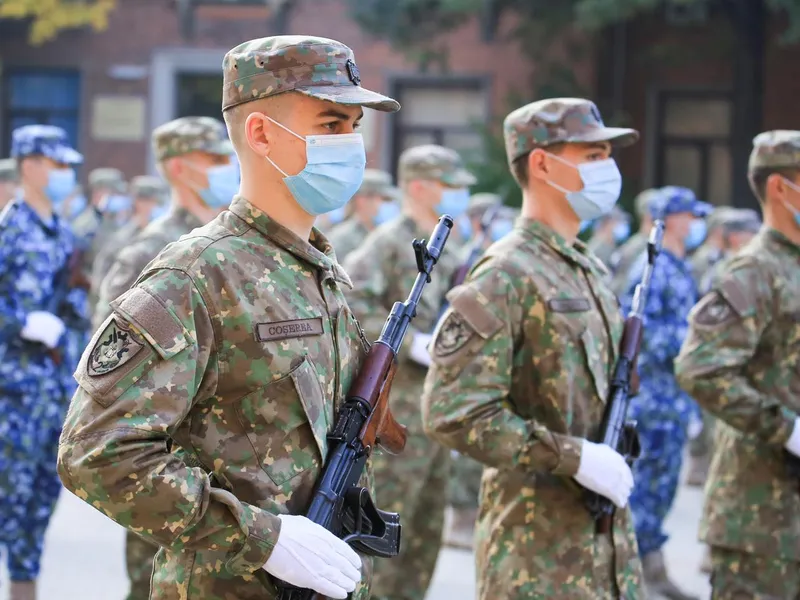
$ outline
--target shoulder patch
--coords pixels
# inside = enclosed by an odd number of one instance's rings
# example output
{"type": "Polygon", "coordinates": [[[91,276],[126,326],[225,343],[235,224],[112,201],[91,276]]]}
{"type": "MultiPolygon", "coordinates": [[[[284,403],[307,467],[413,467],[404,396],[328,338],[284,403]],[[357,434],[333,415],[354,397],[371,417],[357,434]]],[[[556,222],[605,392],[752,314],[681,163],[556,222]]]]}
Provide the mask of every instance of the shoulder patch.
{"type": "Polygon", "coordinates": [[[126,327],[114,317],[108,323],[103,331],[97,338],[88,358],[87,373],[90,377],[97,377],[111,372],[127,363],[144,348],[144,344],[132,330],[126,327]]]}
{"type": "Polygon", "coordinates": [[[475,333],[474,329],[470,327],[460,314],[450,311],[443,321],[434,335],[435,339],[433,351],[436,356],[447,356],[456,352],[466,344],[475,333]]]}
{"type": "Polygon", "coordinates": [[[693,323],[699,326],[710,327],[716,327],[722,325],[739,317],[739,312],[726,296],[718,291],[713,291],[704,296],[692,311],[691,319],[693,323]]]}
{"type": "Polygon", "coordinates": [[[461,285],[448,292],[446,297],[453,309],[459,313],[463,322],[468,324],[470,328],[479,334],[484,339],[490,339],[503,325],[503,321],[494,314],[490,308],[490,300],[480,291],[469,285],[461,285]]]}

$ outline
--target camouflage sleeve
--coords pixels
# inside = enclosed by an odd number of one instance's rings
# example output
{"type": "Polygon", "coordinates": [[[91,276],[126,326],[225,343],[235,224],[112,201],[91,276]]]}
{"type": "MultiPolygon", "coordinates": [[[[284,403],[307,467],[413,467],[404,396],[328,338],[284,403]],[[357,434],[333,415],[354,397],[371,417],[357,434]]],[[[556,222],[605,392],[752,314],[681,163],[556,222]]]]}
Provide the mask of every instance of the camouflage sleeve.
{"type": "Polygon", "coordinates": [[[508,469],[513,467],[527,474],[547,470],[559,475],[572,476],[576,474],[580,460],[580,441],[570,436],[553,432],[537,420],[524,418],[515,412],[509,400],[514,356],[514,340],[521,338],[523,326],[538,327],[530,315],[544,315],[546,311],[542,300],[529,292],[515,289],[513,276],[491,267],[492,261],[481,265],[464,285],[454,288],[448,295],[450,307],[435,331],[431,347],[432,365],[427,374],[423,396],[423,422],[426,432],[437,441],[490,467],[508,469]]]}
{"type": "Polygon", "coordinates": [[[93,326],[97,329],[112,312],[110,303],[120,296],[133,286],[139,276],[148,264],[158,253],[161,248],[151,249],[149,244],[143,240],[120,251],[106,275],[102,279],[99,287],[98,300],[93,315],[93,326]]]}
{"type": "Polygon", "coordinates": [[[156,271],[114,303],[114,313],[94,336],[82,358],[75,376],[80,386],[71,403],[59,445],[58,470],[62,482],[70,491],[126,528],[159,545],[176,550],[214,547],[227,552],[226,570],[236,575],[251,573],[264,566],[276,542],[280,525],[277,516],[239,500],[227,490],[218,487],[204,469],[189,466],[170,450],[172,437],[192,410],[194,403],[216,394],[218,371],[213,330],[205,303],[189,276],[177,270],[156,271]]]}
{"type": "MultiPolygon", "coordinates": [[[[353,288],[346,293],[348,304],[353,313],[360,323],[367,337],[372,341],[376,340],[380,334],[387,317],[394,303],[406,298],[389,298],[390,278],[397,272],[391,240],[383,240],[373,235],[369,235],[363,244],[346,258],[343,266],[352,280],[353,288]]],[[[409,327],[399,354],[398,360],[405,360],[408,356],[413,336],[419,332],[412,323],[409,327]]]]}
{"type": "Polygon", "coordinates": [[[18,337],[25,324],[27,314],[19,300],[25,295],[21,293],[20,287],[25,285],[27,281],[30,285],[30,274],[25,274],[25,261],[18,251],[18,241],[24,233],[16,224],[12,213],[7,221],[0,229],[0,340],[7,340],[18,337]]]}
{"type": "Polygon", "coordinates": [[[675,362],[675,372],[681,386],[702,406],[734,428],[748,435],[756,436],[765,442],[781,446],[789,439],[797,415],[787,409],[778,401],[759,392],[744,370],[755,354],[763,333],[771,321],[772,291],[765,269],[753,261],[739,261],[718,278],[716,288],[702,298],[692,310],[688,335],[675,362]]]}

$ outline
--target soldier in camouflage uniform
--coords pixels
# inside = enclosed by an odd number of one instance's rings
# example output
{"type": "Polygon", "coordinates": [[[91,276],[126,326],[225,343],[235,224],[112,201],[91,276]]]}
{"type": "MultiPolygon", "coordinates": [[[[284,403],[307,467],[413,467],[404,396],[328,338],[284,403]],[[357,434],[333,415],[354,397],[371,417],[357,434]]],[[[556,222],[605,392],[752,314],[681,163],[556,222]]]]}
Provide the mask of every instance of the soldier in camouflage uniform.
{"type": "MultiPolygon", "coordinates": [[[[166,203],[169,191],[162,179],[150,176],[139,176],[132,179],[130,183],[130,191],[133,203],[133,207],[130,220],[118,230],[114,236],[106,243],[96,258],[93,266],[92,277],[92,287],[99,290],[101,282],[111,269],[117,255],[122,248],[131,244],[133,240],[144,227],[152,221],[152,216],[158,208],[166,203]]],[[[108,313],[102,315],[99,319],[95,315],[95,327],[100,325],[108,313]]]]}
{"type": "Polygon", "coordinates": [[[628,289],[629,275],[634,264],[646,250],[647,243],[652,224],[652,219],[650,211],[650,206],[658,194],[658,189],[648,189],[639,193],[634,201],[634,207],[639,224],[639,229],[613,253],[610,259],[610,264],[613,275],[611,282],[611,288],[618,296],[624,294],[628,289]]]}
{"type": "MultiPolygon", "coordinates": [[[[428,439],[422,429],[419,401],[429,360],[427,346],[452,276],[460,261],[457,245],[449,240],[445,252],[437,264],[436,276],[427,287],[400,355],[391,396],[391,405],[395,417],[408,428],[409,436],[402,457],[376,456],[375,475],[382,499],[389,502],[387,509],[403,514],[403,541],[399,558],[377,564],[372,597],[382,600],[423,600],[432,575],[440,547],[446,501],[446,487],[449,474],[449,451],[428,439]]],[[[455,151],[434,145],[412,147],[402,153],[398,167],[398,181],[403,193],[403,214],[375,229],[343,265],[353,279],[353,289],[346,294],[352,309],[370,337],[377,336],[394,301],[413,285],[417,272],[414,254],[408,243],[409,239],[426,237],[441,214],[449,214],[455,218],[464,213],[469,203],[468,186],[475,184],[475,177],[464,169],[461,158],[455,151]]]]}
{"type": "Polygon", "coordinates": [[[566,98],[537,101],[508,114],[503,125],[510,169],[523,190],[522,217],[509,235],[488,249],[465,283],[447,294],[451,305],[434,334],[431,353],[433,363],[426,380],[422,406],[425,428],[435,439],[485,464],[475,544],[479,600],[518,600],[538,598],[609,599],[642,597],[641,572],[630,512],[625,507],[634,481],[624,458],[610,447],[589,441],[597,436],[623,326],[616,298],[604,282],[606,269],[577,238],[581,221],[594,219],[612,210],[621,189],[621,176],[611,155],[612,147],[631,144],[639,137],[635,130],[605,127],[593,102],[566,98]],[[585,487],[610,499],[617,507],[611,534],[597,534],[594,520],[585,507],[585,487]]]}
{"type": "Polygon", "coordinates": [[[364,180],[360,188],[347,207],[347,216],[346,220],[332,227],[328,239],[335,249],[338,260],[342,263],[348,255],[362,244],[368,233],[378,226],[392,219],[399,214],[400,208],[397,201],[399,190],[393,186],[391,175],[386,172],[374,169],[366,169],[364,176],[364,180]]]}
{"type": "Polygon", "coordinates": [[[166,245],[210,221],[226,207],[238,188],[238,169],[229,161],[233,148],[226,135],[223,123],[210,117],[182,117],[156,128],[152,135],[152,145],[159,169],[166,178],[172,194],[170,210],[166,215],[149,224],[118,253],[99,287],[99,296],[94,315],[95,329],[111,312],[110,303],[132,286],[143,269],[166,245]]]}
{"type": "Polygon", "coordinates": [[[798,419],[800,308],[800,131],[769,131],[756,136],[747,171],[750,183],[763,208],[764,226],[752,241],[727,263],[709,291],[691,312],[689,333],[674,368],[682,386],[716,418],[714,450],[699,537],[711,546],[713,599],[795,599],[800,597],[800,505],[798,501],[798,478],[786,468],[800,456],[800,429],[798,419]]]}
{"type": "Polygon", "coordinates": [[[720,206],[715,208],[706,220],[707,226],[707,235],[703,242],[691,255],[690,264],[696,284],[699,290],[702,280],[714,264],[718,263],[724,257],[724,224],[727,216],[735,209],[727,206],[720,206]]]}
{"type": "MultiPolygon", "coordinates": [[[[332,598],[368,599],[370,566],[344,542],[303,516],[328,450],[327,436],[337,410],[369,347],[343,296],[351,284],[325,237],[311,226],[317,216],[345,204],[359,187],[366,160],[362,137],[354,132],[366,107],[389,112],[399,110],[398,102],[362,87],[352,50],[337,41],[308,36],[279,36],[248,41],[227,52],[223,62],[223,113],[241,168],[240,193],[220,216],[164,249],[139,277],[134,287],[112,303],[113,313],[95,334],[76,373],[80,388],[71,404],[60,446],[58,472],[68,489],[124,526],[161,547],[155,559],[150,599],[219,600],[270,600],[278,595],[271,576],[332,598]]],[[[168,175],[191,168],[184,164],[168,175]]]]}
{"type": "Polygon", "coordinates": [[[17,181],[17,168],[15,159],[2,159],[0,162],[0,212],[10,202],[16,193],[17,181]]]}
{"type": "Polygon", "coordinates": [[[611,258],[617,247],[626,241],[630,234],[630,215],[616,206],[612,212],[597,219],[594,224],[592,236],[587,243],[587,247],[610,269],[611,263],[611,258]]]}
{"type": "Polygon", "coordinates": [[[12,154],[19,162],[20,178],[19,194],[0,215],[0,408],[0,546],[5,546],[11,580],[11,600],[34,600],[45,532],[61,488],[55,468],[58,438],[69,398],[64,382],[73,370],[64,334],[76,316],[75,298],[68,294],[68,261],[74,246],[74,240],[66,222],[58,216],[59,208],[75,186],[75,173],[72,167],[82,162],[82,156],[70,146],[67,134],[57,126],[28,125],[12,132],[12,154]]]}

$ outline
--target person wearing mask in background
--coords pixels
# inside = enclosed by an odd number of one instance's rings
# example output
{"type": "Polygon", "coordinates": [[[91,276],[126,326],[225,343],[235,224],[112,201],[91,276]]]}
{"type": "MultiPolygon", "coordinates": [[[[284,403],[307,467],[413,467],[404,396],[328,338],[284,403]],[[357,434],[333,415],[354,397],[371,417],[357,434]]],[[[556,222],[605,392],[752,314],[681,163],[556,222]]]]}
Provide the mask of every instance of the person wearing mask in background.
{"type": "Polygon", "coordinates": [[[434,439],[484,464],[476,542],[477,600],[525,600],[535,598],[565,598],[587,600],[642,597],[641,574],[630,513],[625,507],[634,481],[624,458],[611,447],[589,441],[597,435],[623,327],[617,300],[604,281],[608,271],[577,237],[581,221],[590,221],[611,211],[620,196],[622,178],[611,151],[637,141],[636,130],[605,127],[594,103],[577,97],[536,101],[511,112],[504,121],[505,146],[511,172],[523,191],[522,215],[511,233],[489,248],[464,283],[447,294],[451,305],[438,325],[431,345],[432,365],[426,380],[422,402],[424,428],[434,439]],[[595,520],[585,506],[586,488],[604,496],[616,505],[612,534],[597,535],[595,520]]]}
{"type": "Polygon", "coordinates": [[[626,292],[629,279],[629,274],[633,265],[645,251],[652,226],[652,219],[649,207],[658,195],[658,189],[648,189],[639,193],[634,200],[634,208],[639,224],[639,229],[613,252],[610,259],[610,265],[613,275],[611,281],[611,289],[619,296],[626,292]]]}
{"type": "Polygon", "coordinates": [[[711,268],[724,257],[724,221],[734,208],[726,206],[719,206],[714,208],[712,212],[706,220],[707,230],[706,237],[700,246],[691,255],[689,261],[697,288],[701,290],[701,283],[711,268]]]}
{"type": "MultiPolygon", "coordinates": [[[[392,410],[396,419],[408,428],[408,439],[401,457],[379,454],[374,457],[375,480],[381,496],[389,504],[382,508],[403,514],[403,542],[399,556],[376,564],[373,579],[373,598],[383,600],[423,600],[434,570],[441,543],[450,463],[449,451],[428,439],[422,428],[419,399],[430,358],[427,347],[453,274],[463,258],[455,241],[451,237],[436,267],[436,274],[426,288],[401,350],[391,395],[392,410]]],[[[350,254],[343,266],[353,279],[353,288],[346,294],[350,307],[370,339],[376,339],[395,300],[407,296],[418,272],[409,239],[427,237],[441,215],[448,214],[458,220],[467,210],[470,198],[468,189],[477,179],[465,169],[458,152],[436,145],[422,145],[405,150],[398,160],[398,182],[403,194],[402,214],[374,230],[357,250],[350,254]]]]}
{"type": "Polygon", "coordinates": [[[8,205],[15,196],[18,183],[17,165],[14,159],[9,158],[0,160],[0,213],[8,205]]]}
{"type": "Polygon", "coordinates": [[[341,264],[349,254],[361,245],[369,233],[376,227],[396,217],[400,212],[398,201],[398,190],[393,186],[391,175],[384,171],[373,169],[365,169],[364,180],[359,190],[346,207],[346,220],[332,227],[328,236],[329,241],[333,246],[338,260],[341,264]]]}
{"type": "MultiPolygon", "coordinates": [[[[688,314],[697,300],[697,292],[686,255],[690,247],[696,247],[705,235],[704,218],[711,210],[710,206],[698,200],[690,189],[670,186],[661,189],[658,199],[651,208],[653,218],[664,221],[663,249],[655,264],[644,314],[645,328],[637,364],[640,382],[638,394],[631,399],[630,418],[636,421],[642,452],[634,467],[634,489],[630,499],[646,585],[651,594],[659,594],[672,600],[689,600],[694,597],[681,591],[669,577],[666,570],[663,547],[668,538],[663,532],[663,523],[673,503],[678,487],[683,452],[691,419],[697,417],[697,408],[692,399],[680,389],[673,373],[673,365],[687,332],[688,314]]],[[[631,310],[637,276],[634,276],[620,301],[625,315],[631,310]]]]}
{"type": "MultiPolygon", "coordinates": [[[[224,123],[209,117],[183,117],[156,128],[152,134],[152,143],[158,169],[168,184],[171,195],[171,207],[168,213],[145,226],[139,234],[120,251],[101,283],[98,303],[93,313],[96,330],[112,312],[111,303],[133,286],[140,274],[164,247],[210,221],[229,205],[239,186],[239,171],[229,162],[233,146],[227,138],[224,123]]],[[[126,534],[126,566],[131,585],[128,600],[148,600],[150,591],[150,577],[157,547],[128,530],[126,534]]],[[[145,181],[153,191],[158,191],[158,186],[149,178],[145,181]]],[[[149,204],[151,211],[158,203],[150,199],[149,204]]]]}
{"type": "Polygon", "coordinates": [[[800,131],[777,130],[756,135],[748,166],[748,181],[763,210],[764,224],[757,235],[722,267],[711,288],[691,312],[689,332],[674,366],[680,385],[716,418],[713,454],[700,529],[700,539],[711,546],[713,599],[795,599],[800,597],[800,510],[797,469],[800,453],[798,342],[800,335],[800,158],[800,131]]]}
{"type": "MultiPolygon", "coordinates": [[[[59,473],[68,488],[113,519],[159,545],[149,600],[276,599],[275,578],[333,599],[367,600],[372,560],[303,515],[320,476],[334,415],[370,348],[348,307],[342,290],[351,284],[326,237],[313,227],[315,217],[345,205],[360,187],[366,161],[363,137],[357,131],[365,109],[398,111],[397,101],[362,87],[353,51],[339,42],[319,37],[294,35],[249,40],[228,51],[223,60],[222,111],[242,169],[240,187],[229,207],[204,226],[168,245],[129,291],[113,303],[113,313],[95,335],[76,374],[81,387],[72,402],[60,448],[59,473]],[[275,326],[286,320],[301,326],[275,326]]],[[[219,184],[237,179],[215,119],[179,120],[155,131],[156,154],[175,194],[176,209],[201,203],[210,217],[230,201],[219,184]],[[234,178],[221,169],[230,165],[234,178]]],[[[360,485],[372,488],[369,462],[360,485]]]]}
{"type": "Polygon", "coordinates": [[[627,240],[630,235],[630,216],[617,206],[610,213],[595,220],[592,236],[586,245],[609,269],[611,266],[611,258],[616,249],[627,240]]]}
{"type": "MultiPolygon", "coordinates": [[[[133,178],[130,183],[130,191],[133,203],[132,212],[130,218],[103,247],[95,259],[92,272],[92,287],[98,290],[98,299],[101,285],[104,278],[109,272],[122,248],[131,245],[135,237],[153,220],[154,215],[160,207],[166,206],[169,195],[169,189],[161,178],[150,176],[139,176],[133,178]]],[[[106,317],[105,310],[94,316],[93,326],[96,330],[106,317]]]]}
{"type": "Polygon", "coordinates": [[[75,187],[75,165],[82,163],[83,157],[71,147],[65,131],[55,126],[29,125],[13,130],[11,153],[18,163],[20,188],[17,200],[10,205],[0,228],[0,545],[5,547],[11,581],[10,600],[35,600],[37,580],[46,529],[61,488],[55,466],[58,440],[68,400],[63,383],[77,365],[67,360],[64,333],[76,311],[68,296],[65,274],[75,242],[66,222],[58,216],[61,205],[75,187]]]}

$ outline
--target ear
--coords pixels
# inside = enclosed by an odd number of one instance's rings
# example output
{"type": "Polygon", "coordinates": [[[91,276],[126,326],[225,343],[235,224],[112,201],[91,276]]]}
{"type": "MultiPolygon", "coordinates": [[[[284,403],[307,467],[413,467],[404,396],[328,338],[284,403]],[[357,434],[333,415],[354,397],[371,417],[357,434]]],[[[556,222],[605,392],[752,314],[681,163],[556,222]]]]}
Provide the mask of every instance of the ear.
{"type": "Polygon", "coordinates": [[[179,178],[182,174],[184,170],[184,166],[181,160],[177,157],[171,157],[165,161],[164,167],[166,172],[170,178],[179,178]]]}
{"type": "Polygon", "coordinates": [[[765,187],[766,197],[784,197],[787,191],[788,186],[781,175],[777,173],[772,173],[767,178],[765,187]]]}
{"type": "Polygon", "coordinates": [[[246,118],[244,126],[246,139],[249,146],[255,154],[264,157],[269,155],[271,146],[270,141],[270,126],[271,124],[263,113],[253,112],[246,118]]]}
{"type": "Polygon", "coordinates": [[[528,164],[528,173],[529,179],[535,178],[540,180],[549,178],[549,167],[547,163],[547,154],[542,148],[536,148],[529,153],[527,158],[528,164]]]}

